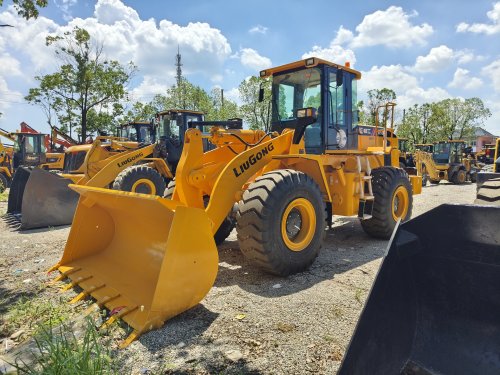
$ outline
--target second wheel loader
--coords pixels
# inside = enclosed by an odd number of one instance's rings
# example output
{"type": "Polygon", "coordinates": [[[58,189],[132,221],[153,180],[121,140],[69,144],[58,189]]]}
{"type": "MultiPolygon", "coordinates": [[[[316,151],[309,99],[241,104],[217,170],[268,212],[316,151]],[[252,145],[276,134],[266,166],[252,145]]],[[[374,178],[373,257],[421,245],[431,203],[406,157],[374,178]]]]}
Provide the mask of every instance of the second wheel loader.
{"type": "Polygon", "coordinates": [[[236,202],[238,240],[241,251],[258,265],[272,273],[284,276],[305,270],[315,259],[323,242],[325,228],[331,221],[332,214],[358,217],[364,230],[370,235],[388,239],[397,222],[408,220],[411,215],[413,195],[421,191],[421,177],[408,175],[399,166],[399,152],[396,138],[390,140],[385,130],[381,138],[376,128],[373,137],[362,135],[357,123],[356,108],[356,82],[362,75],[353,69],[316,58],[310,58],[260,72],[262,77],[272,77],[273,129],[281,129],[266,134],[250,142],[242,137],[247,130],[213,129],[211,136],[221,146],[204,153],[202,131],[190,128],[185,134],[183,151],[177,168],[176,183],[171,199],[87,186],[70,185],[81,196],[66,247],[61,259],[51,270],[60,270],[58,280],[71,279],[69,287],[78,286],[82,291],[73,301],[92,296],[100,307],[105,307],[114,313],[105,325],[120,318],[135,329],[122,345],[127,345],[143,332],[159,327],[168,319],[196,305],[208,292],[216,279],[218,264],[217,248],[213,237],[236,202]],[[366,138],[373,140],[371,145],[366,143],[366,138]]]}
{"type": "Polygon", "coordinates": [[[463,184],[467,181],[475,182],[478,170],[475,161],[467,156],[465,152],[466,151],[465,142],[461,140],[448,140],[450,141],[435,142],[432,153],[426,152],[418,149],[415,151],[414,158],[418,175],[422,176],[424,187],[429,180],[433,184],[437,184],[442,180],[446,180],[455,184],[463,184]]]}

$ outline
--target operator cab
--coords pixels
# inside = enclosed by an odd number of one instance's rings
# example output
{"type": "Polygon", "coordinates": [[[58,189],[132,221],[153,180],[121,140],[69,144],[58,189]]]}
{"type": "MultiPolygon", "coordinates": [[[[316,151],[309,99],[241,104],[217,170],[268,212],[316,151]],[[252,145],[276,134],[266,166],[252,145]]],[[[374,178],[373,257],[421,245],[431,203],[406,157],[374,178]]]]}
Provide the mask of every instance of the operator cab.
{"type": "Polygon", "coordinates": [[[15,169],[21,166],[37,166],[46,162],[46,153],[45,140],[46,134],[32,133],[13,133],[17,136],[14,144],[13,165],[14,169],[15,169]]]}
{"type": "Polygon", "coordinates": [[[434,145],[432,144],[415,144],[415,149],[421,151],[428,153],[433,153],[434,149],[434,145]]]}
{"type": "Polygon", "coordinates": [[[438,164],[460,164],[462,160],[464,154],[465,144],[463,141],[442,141],[434,143],[433,157],[434,161],[438,164]]]}
{"type": "MultiPolygon", "coordinates": [[[[158,139],[165,142],[168,163],[174,174],[179,161],[183,148],[185,132],[188,128],[188,123],[199,122],[204,121],[204,116],[203,112],[172,109],[166,111],[158,112],[155,117],[155,122],[157,125],[158,139]]],[[[203,126],[197,126],[202,132],[204,131],[203,126]]],[[[204,139],[202,140],[208,143],[208,140],[204,139]]]]}
{"type": "Polygon", "coordinates": [[[321,154],[328,150],[357,149],[357,134],[355,128],[358,122],[358,113],[356,109],[357,97],[356,81],[361,78],[361,73],[350,68],[347,62],[346,67],[316,58],[309,58],[298,62],[279,67],[261,71],[260,76],[265,77],[272,75],[272,130],[279,131],[286,128],[295,128],[299,117],[300,109],[314,107],[316,114],[314,122],[306,126],[304,136],[306,152],[313,154],[321,154]]]}
{"type": "Polygon", "coordinates": [[[153,125],[149,122],[131,122],[120,125],[120,136],[136,142],[147,144],[151,144],[155,142],[156,138],[156,134],[153,125]]]}
{"type": "Polygon", "coordinates": [[[398,138],[398,149],[402,152],[406,153],[409,152],[409,140],[405,138],[398,138]]]}

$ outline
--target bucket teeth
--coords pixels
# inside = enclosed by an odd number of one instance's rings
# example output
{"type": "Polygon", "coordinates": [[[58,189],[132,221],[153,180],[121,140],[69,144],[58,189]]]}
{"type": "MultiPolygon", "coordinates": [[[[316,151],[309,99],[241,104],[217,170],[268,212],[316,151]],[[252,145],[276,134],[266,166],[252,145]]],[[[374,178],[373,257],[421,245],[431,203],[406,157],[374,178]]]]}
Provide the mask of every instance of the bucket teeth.
{"type": "Polygon", "coordinates": [[[104,287],[106,285],[102,284],[101,285],[89,288],[81,292],[70,301],[70,304],[73,304],[85,299],[86,298],[93,292],[104,287]]]}
{"type": "Polygon", "coordinates": [[[67,290],[71,289],[76,286],[80,283],[84,281],[86,281],[92,278],[92,276],[88,276],[84,277],[80,277],[64,286],[61,290],[63,292],[67,291],[67,290]]]}
{"type": "Polygon", "coordinates": [[[134,311],[139,307],[135,306],[131,308],[124,307],[115,314],[111,315],[101,326],[100,329],[108,327],[115,321],[122,318],[124,316],[134,311]]]}
{"type": "Polygon", "coordinates": [[[119,348],[122,349],[127,347],[128,346],[141,334],[140,331],[136,330],[134,330],[127,338],[120,343],[119,348]]]}

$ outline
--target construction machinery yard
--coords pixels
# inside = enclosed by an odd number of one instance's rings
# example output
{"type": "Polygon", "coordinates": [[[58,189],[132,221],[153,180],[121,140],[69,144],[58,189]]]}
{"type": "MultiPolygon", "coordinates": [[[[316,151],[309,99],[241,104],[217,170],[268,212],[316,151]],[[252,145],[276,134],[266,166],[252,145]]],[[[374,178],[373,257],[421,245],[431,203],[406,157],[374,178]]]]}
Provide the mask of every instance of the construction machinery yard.
{"type": "MultiPolygon", "coordinates": [[[[118,329],[110,345],[124,372],[130,371],[134,374],[152,373],[160,369],[170,373],[258,373],[295,374],[315,373],[336,374],[387,247],[388,240],[376,240],[365,234],[357,218],[335,217],[332,230],[327,231],[324,246],[317,259],[307,271],[284,278],[268,274],[246,259],[239,250],[235,230],[219,248],[219,272],[214,285],[203,301],[192,309],[168,321],[162,328],[148,332],[123,350],[117,348],[126,334],[123,328],[118,329]]],[[[56,305],[69,306],[69,318],[76,318],[82,313],[82,306],[66,305],[75,293],[60,294],[60,287],[64,284],[49,285],[54,275],[47,275],[47,268],[58,261],[64,249],[70,227],[51,228],[49,232],[38,230],[20,232],[12,231],[2,222],[0,226],[0,267],[3,299],[0,308],[3,315],[21,298],[49,301],[56,305]]],[[[422,194],[414,197],[413,218],[418,216],[444,203],[472,204],[476,196],[476,185],[471,183],[456,185],[446,182],[423,188],[422,194]]],[[[30,341],[30,334],[36,327],[31,326],[36,319],[23,318],[17,327],[2,328],[2,358],[13,358],[18,349],[30,341]],[[25,334],[16,340],[9,339],[10,334],[24,330],[25,334]]],[[[0,202],[0,214],[6,211],[6,202],[0,202]]]]}
{"type": "MultiPolygon", "coordinates": [[[[39,230],[13,230],[11,214],[1,228],[2,305],[5,363],[23,363],[29,367],[30,338],[41,324],[72,322],[65,331],[82,332],[83,315],[93,319],[90,327],[99,326],[114,365],[132,372],[321,373],[361,374],[372,371],[376,374],[458,373],[479,367],[484,374],[495,370],[499,361],[495,337],[499,327],[494,317],[500,302],[495,292],[497,256],[491,253],[500,241],[496,225],[499,207],[469,206],[474,202],[498,206],[500,191],[497,181],[487,181],[476,191],[476,161],[466,151],[464,141],[435,142],[433,152],[403,150],[394,129],[394,102],[376,107],[374,125],[359,124],[354,107],[360,71],[321,59],[309,58],[261,71],[259,76],[272,79],[270,130],[244,130],[240,119],[204,122],[201,114],[175,110],[157,113],[157,121],[122,125],[137,132],[125,138],[100,136],[90,145],[70,147],[64,159],[67,166],[73,151],[85,153],[84,174],[61,185],[64,191],[75,191],[69,217],[57,224],[71,224],[71,229],[38,224],[39,230]],[[469,345],[478,347],[460,362],[452,360],[469,345]],[[476,281],[491,275],[492,285],[482,291],[476,281]],[[139,140],[141,126],[150,134],[150,141],[139,140]],[[416,163],[416,168],[402,163],[401,156],[416,163]],[[148,174],[136,175],[139,170],[154,172],[157,180],[148,174]],[[361,318],[360,312],[374,284],[361,318]]],[[[62,193],[44,194],[42,188],[59,177],[36,167],[18,169],[11,185],[7,212],[12,213],[13,202],[23,201],[23,211],[37,210],[44,220],[52,212],[70,207],[69,203],[52,204],[62,193]],[[34,183],[38,172],[45,173],[44,182],[34,183]]],[[[265,97],[263,88],[259,89],[259,102],[265,97]]]]}

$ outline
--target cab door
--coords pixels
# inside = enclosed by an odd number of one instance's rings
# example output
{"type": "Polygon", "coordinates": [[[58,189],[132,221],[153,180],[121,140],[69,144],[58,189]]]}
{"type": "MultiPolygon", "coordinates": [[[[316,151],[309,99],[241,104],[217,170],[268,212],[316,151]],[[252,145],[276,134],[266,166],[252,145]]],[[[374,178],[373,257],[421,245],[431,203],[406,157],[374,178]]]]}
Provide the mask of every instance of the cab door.
{"type": "Polygon", "coordinates": [[[350,87],[351,85],[352,76],[341,69],[338,74],[338,69],[332,67],[327,69],[327,86],[325,98],[325,104],[327,109],[326,114],[326,144],[328,150],[339,150],[348,148],[348,136],[351,130],[352,118],[351,104],[352,99],[350,87]]]}

